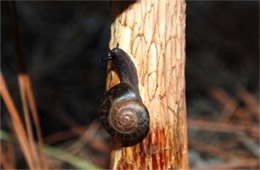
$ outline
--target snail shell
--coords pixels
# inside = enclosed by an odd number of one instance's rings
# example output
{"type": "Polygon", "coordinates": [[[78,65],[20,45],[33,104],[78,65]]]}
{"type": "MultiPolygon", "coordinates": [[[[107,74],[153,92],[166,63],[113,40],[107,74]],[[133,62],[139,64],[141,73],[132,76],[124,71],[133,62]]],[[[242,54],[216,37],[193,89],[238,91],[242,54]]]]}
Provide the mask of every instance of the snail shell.
{"type": "Polygon", "coordinates": [[[101,104],[99,112],[100,112],[99,118],[103,126],[110,135],[116,137],[120,139],[123,146],[130,146],[138,143],[142,141],[147,134],[149,130],[149,114],[147,109],[143,103],[141,98],[139,94],[138,85],[138,79],[135,67],[129,56],[122,50],[117,47],[110,51],[112,60],[116,67],[118,72],[119,72],[120,82],[119,84],[113,87],[104,95],[102,104],[101,104]],[[120,52],[120,55],[117,53],[120,52]],[[121,57],[119,60],[118,57],[121,57]],[[124,56],[122,57],[122,53],[124,56]]]}

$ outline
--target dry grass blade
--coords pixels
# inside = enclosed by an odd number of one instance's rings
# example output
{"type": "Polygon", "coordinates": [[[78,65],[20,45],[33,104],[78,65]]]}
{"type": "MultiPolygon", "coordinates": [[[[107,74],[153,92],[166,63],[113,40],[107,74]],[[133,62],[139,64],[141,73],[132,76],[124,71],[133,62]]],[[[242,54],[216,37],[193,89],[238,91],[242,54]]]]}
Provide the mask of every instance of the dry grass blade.
{"type": "Polygon", "coordinates": [[[20,92],[21,98],[23,109],[25,121],[26,129],[28,137],[28,139],[30,146],[31,153],[33,156],[32,158],[36,168],[40,168],[40,163],[37,155],[35,143],[34,139],[33,134],[31,123],[29,112],[28,105],[25,94],[24,82],[23,78],[23,74],[19,73],[18,76],[18,81],[20,92]]]}
{"type": "Polygon", "coordinates": [[[29,142],[23,125],[17,110],[11,97],[6,86],[4,78],[1,72],[0,75],[0,87],[1,95],[6,106],[10,114],[11,118],[14,128],[15,132],[24,155],[30,169],[31,167],[31,169],[35,168],[33,164],[32,154],[31,153],[29,147],[29,142]]]}
{"type": "Polygon", "coordinates": [[[10,16],[11,24],[13,31],[13,37],[15,45],[15,50],[17,55],[18,61],[18,71],[19,69],[18,79],[21,96],[26,123],[27,130],[30,143],[31,152],[32,152],[34,156],[33,158],[36,165],[36,167],[40,168],[41,167],[46,169],[48,168],[46,159],[43,148],[43,140],[42,138],[40,125],[38,115],[36,108],[36,104],[35,104],[32,90],[29,76],[28,75],[25,70],[23,60],[20,43],[20,39],[18,27],[18,23],[16,13],[15,3],[11,1],[10,6],[10,11],[12,15],[10,16]],[[33,119],[36,129],[37,136],[39,141],[39,148],[40,152],[41,162],[42,165],[40,167],[40,162],[37,155],[36,148],[33,137],[32,132],[30,117],[29,113],[28,104],[29,104],[32,114],[33,119]]]}
{"type": "Polygon", "coordinates": [[[41,158],[42,168],[46,169],[48,168],[48,164],[46,158],[43,147],[43,139],[42,137],[40,124],[35,102],[33,92],[31,85],[29,76],[26,74],[24,74],[23,77],[24,85],[25,85],[24,89],[26,94],[31,111],[34,123],[36,128],[36,132],[38,140],[39,146],[40,156],[41,158]]]}

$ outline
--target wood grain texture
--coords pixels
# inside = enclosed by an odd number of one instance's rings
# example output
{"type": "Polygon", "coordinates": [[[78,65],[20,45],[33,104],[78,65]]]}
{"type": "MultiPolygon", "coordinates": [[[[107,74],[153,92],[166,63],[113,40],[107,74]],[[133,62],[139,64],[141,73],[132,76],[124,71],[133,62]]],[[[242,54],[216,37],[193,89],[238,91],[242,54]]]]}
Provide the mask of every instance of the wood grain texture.
{"type": "MultiPolygon", "coordinates": [[[[133,3],[125,2],[111,2],[111,14],[112,15],[110,49],[114,48],[118,42],[120,47],[129,54],[136,66],[139,78],[139,88],[141,96],[150,113],[150,131],[148,135],[141,143],[131,147],[121,147],[120,142],[116,139],[112,139],[111,168],[116,169],[154,169],[177,168],[188,168],[187,149],[187,133],[184,70],[185,66],[185,14],[186,4],[184,0],[166,0],[162,1],[154,0],[141,0],[133,3]]],[[[106,86],[107,90],[119,82],[118,76],[109,62],[108,67],[107,84],[106,86]]]]}

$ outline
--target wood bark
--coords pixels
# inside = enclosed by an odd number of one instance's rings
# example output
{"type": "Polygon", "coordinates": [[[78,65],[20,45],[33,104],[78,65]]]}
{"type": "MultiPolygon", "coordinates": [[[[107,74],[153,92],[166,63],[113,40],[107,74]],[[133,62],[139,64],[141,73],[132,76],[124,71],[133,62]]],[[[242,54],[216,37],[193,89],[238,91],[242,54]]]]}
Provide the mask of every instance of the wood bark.
{"type": "MultiPolygon", "coordinates": [[[[187,132],[186,113],[185,90],[185,77],[184,73],[185,65],[185,16],[186,4],[184,0],[141,0],[134,2],[111,2],[111,38],[109,46],[112,50],[119,42],[119,47],[128,53],[135,64],[138,73],[140,94],[150,113],[150,131],[146,138],[140,143],[130,147],[121,147],[120,142],[112,138],[111,168],[116,169],[155,169],[178,168],[188,168],[187,149],[187,132]]],[[[107,83],[106,88],[107,90],[119,82],[118,74],[111,68],[111,61],[108,65],[107,83]]]]}

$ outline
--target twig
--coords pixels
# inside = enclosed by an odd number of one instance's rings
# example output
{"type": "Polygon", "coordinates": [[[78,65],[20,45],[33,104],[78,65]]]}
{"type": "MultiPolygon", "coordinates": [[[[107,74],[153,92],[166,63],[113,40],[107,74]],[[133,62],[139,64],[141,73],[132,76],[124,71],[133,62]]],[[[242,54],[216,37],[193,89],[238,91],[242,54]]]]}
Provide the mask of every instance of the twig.
{"type": "Polygon", "coordinates": [[[252,95],[249,93],[248,92],[248,91],[244,89],[240,89],[238,93],[239,96],[241,100],[245,103],[246,107],[250,114],[251,113],[259,122],[260,110],[259,101],[252,95]]]}
{"type": "Polygon", "coordinates": [[[242,135],[246,133],[248,133],[251,135],[255,136],[259,136],[259,129],[258,125],[251,124],[253,125],[249,126],[246,126],[242,124],[237,123],[235,124],[222,122],[218,122],[211,120],[203,120],[199,119],[197,120],[193,119],[189,119],[188,122],[188,128],[192,129],[196,129],[205,131],[209,131],[227,133],[232,133],[240,135],[242,135]]]}
{"type": "Polygon", "coordinates": [[[85,132],[75,143],[70,146],[67,150],[74,153],[74,154],[80,151],[87,143],[88,142],[92,139],[93,139],[94,135],[96,135],[96,133],[98,129],[100,126],[100,124],[96,121],[95,121],[91,123],[89,127],[85,132]]]}
{"type": "Polygon", "coordinates": [[[228,153],[227,152],[223,150],[219,147],[212,146],[205,143],[199,141],[195,139],[190,139],[189,142],[189,146],[190,146],[195,149],[201,152],[205,152],[205,153],[219,157],[223,159],[230,159],[234,157],[234,154],[228,153]]]}
{"type": "Polygon", "coordinates": [[[45,137],[44,138],[44,142],[47,144],[53,144],[70,138],[79,136],[83,135],[87,128],[88,127],[84,126],[82,127],[73,127],[70,129],[62,131],[57,132],[45,137]]]}
{"type": "Polygon", "coordinates": [[[214,146],[217,147],[224,149],[225,149],[237,146],[239,143],[238,139],[236,138],[232,138],[230,139],[222,140],[215,144],[214,146]]]}
{"type": "MultiPolygon", "coordinates": [[[[79,136],[84,136],[82,135],[86,132],[87,128],[88,127],[84,126],[82,127],[74,127],[70,129],[62,131],[57,132],[50,135],[44,138],[44,142],[47,144],[53,144],[68,139],[79,136]]],[[[95,137],[88,142],[89,146],[97,150],[102,152],[107,153],[109,152],[109,146],[102,140],[96,137],[95,137]]]]}
{"type": "Polygon", "coordinates": [[[227,115],[223,115],[225,120],[228,120],[232,115],[237,117],[242,120],[245,121],[251,122],[250,114],[247,114],[247,111],[243,108],[238,105],[239,102],[235,99],[234,99],[223,90],[221,88],[215,87],[213,83],[207,77],[203,72],[196,67],[196,69],[193,63],[188,60],[187,61],[187,68],[187,73],[191,75],[196,79],[200,86],[204,88],[210,96],[211,97],[216,101],[222,105],[223,105],[226,111],[223,113],[227,113],[227,115]]]}
{"type": "Polygon", "coordinates": [[[238,136],[239,141],[246,147],[248,151],[254,155],[259,158],[260,156],[260,149],[259,144],[257,144],[251,139],[247,136],[245,135],[241,136],[238,136]]]}
{"type": "Polygon", "coordinates": [[[218,165],[207,168],[208,169],[239,169],[241,168],[245,169],[250,168],[256,168],[254,169],[260,168],[260,163],[258,159],[242,159],[244,160],[233,161],[222,165],[218,165]]]}

